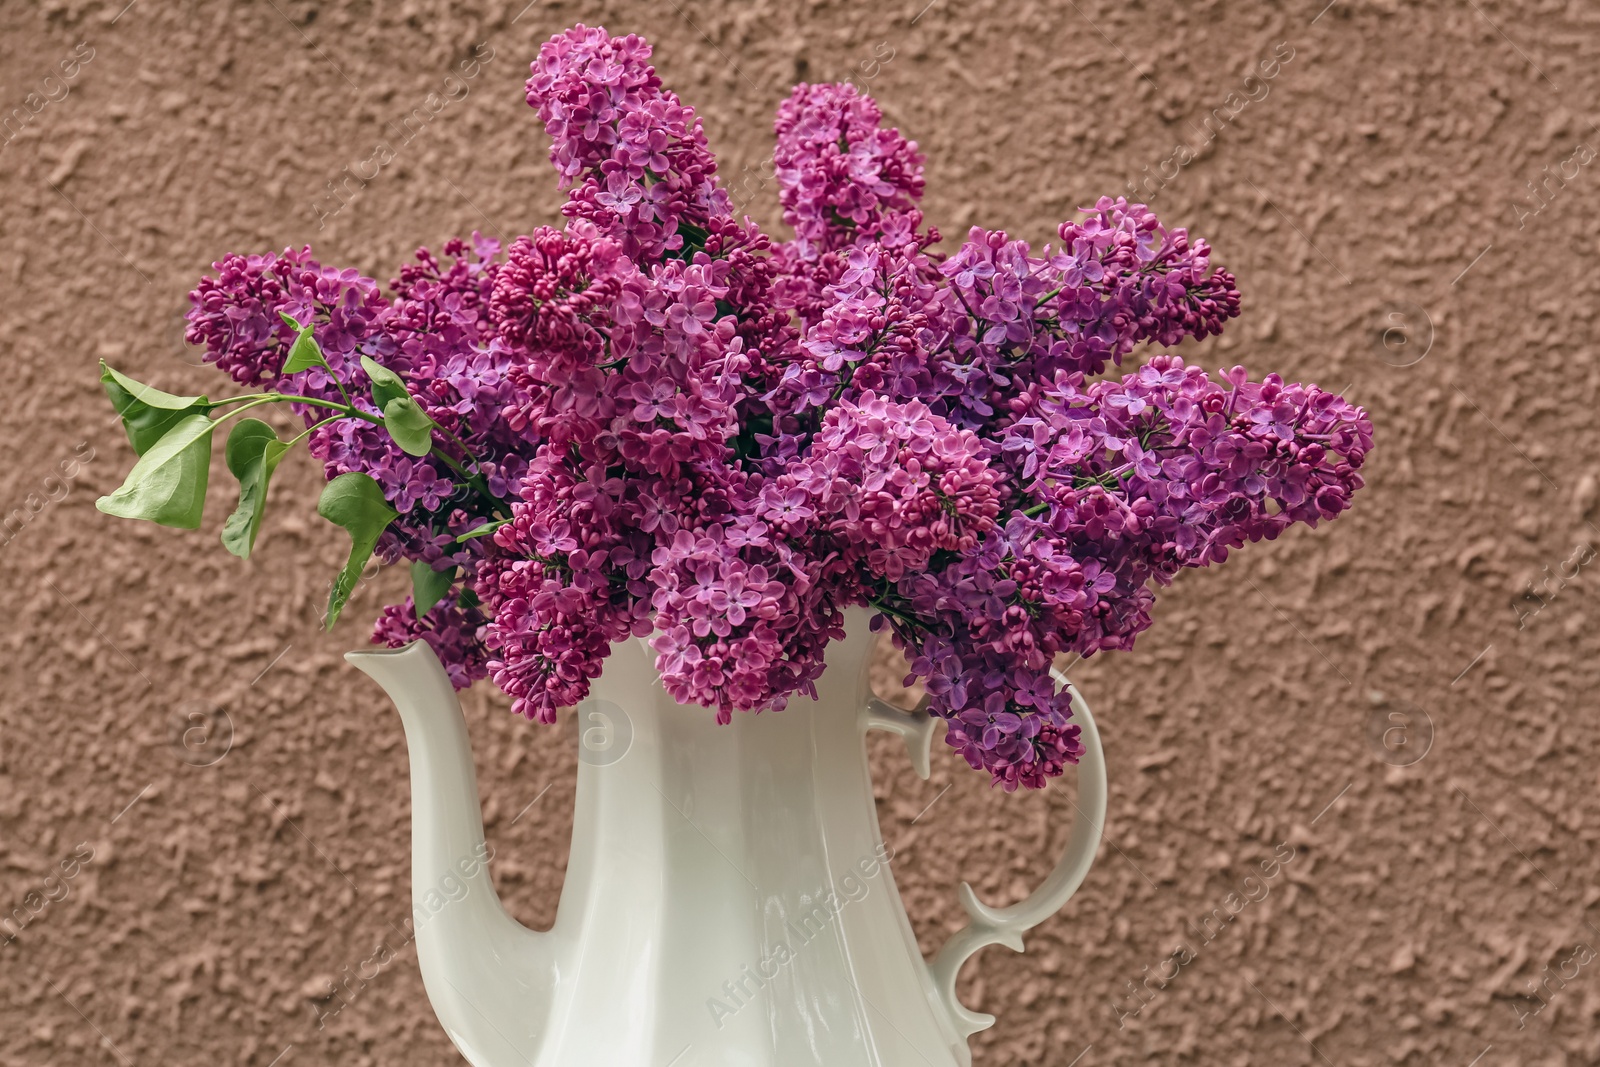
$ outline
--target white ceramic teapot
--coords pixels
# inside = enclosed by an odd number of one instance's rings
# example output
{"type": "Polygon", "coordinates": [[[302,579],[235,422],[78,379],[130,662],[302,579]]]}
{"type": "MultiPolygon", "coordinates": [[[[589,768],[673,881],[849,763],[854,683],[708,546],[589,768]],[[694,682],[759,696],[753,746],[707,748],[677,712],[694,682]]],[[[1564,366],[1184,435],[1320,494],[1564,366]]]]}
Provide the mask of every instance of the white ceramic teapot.
{"type": "Polygon", "coordinates": [[[434,653],[420,641],[400,650],[351,652],[347,659],[382,685],[400,710],[410,753],[413,818],[413,906],[419,962],[431,1004],[459,1051],[476,1067],[968,1067],[967,1037],[995,1021],[960,1004],[955,993],[956,972],[979,949],[997,943],[1022,951],[1022,933],[1057,911],[1081,884],[1096,854],[1107,801],[1104,762],[1095,722],[1079,696],[1073,698],[1074,719],[1083,729],[1075,823],[1065,854],[1041,887],[1015,906],[988,908],[965,883],[959,892],[971,921],[926,963],[892,879],[893,853],[880,834],[864,744],[865,731],[884,728],[905,737],[916,771],[927,778],[933,717],[907,715],[871,698],[867,677],[872,643],[867,610],[854,609],[844,638],[830,646],[816,702],[797,696],[782,713],[740,714],[720,727],[708,709],[680,706],[664,691],[643,640],[618,643],[579,711],[582,742],[571,852],[554,927],[534,933],[507,916],[492,888],[471,750],[460,705],[434,653]]]}

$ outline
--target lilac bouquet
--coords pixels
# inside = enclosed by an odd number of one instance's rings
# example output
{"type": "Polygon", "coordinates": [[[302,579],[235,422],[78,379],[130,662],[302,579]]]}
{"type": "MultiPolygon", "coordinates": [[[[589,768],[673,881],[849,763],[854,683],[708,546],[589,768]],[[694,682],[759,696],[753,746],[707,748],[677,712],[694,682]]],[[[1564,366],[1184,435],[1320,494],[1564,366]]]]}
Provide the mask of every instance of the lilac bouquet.
{"type": "Polygon", "coordinates": [[[414,593],[377,620],[375,642],[428,641],[459,688],[490,675],[522,714],[545,722],[584,698],[614,641],[650,634],[662,680],[675,699],[717,712],[780,710],[792,692],[810,693],[848,606],[868,605],[904,650],[954,748],[1006,789],[1041,787],[1081,752],[1067,694],[1051,682],[1053,657],[1127,648],[1151,622],[1152,586],[1295,524],[1333,518],[1349,506],[1372,435],[1366,412],[1319,388],[1231,370],[1214,377],[1166,353],[1121,376],[1097,377],[1145,341],[1165,347],[1217,333],[1240,308],[1233,277],[1182,229],[1166,230],[1144,205],[1103,198],[1043,247],[978,227],[949,255],[922,221],[922,156],[853,85],[800,85],[778,110],[774,164],[790,240],[778,241],[732,210],[696,113],[659,81],[644,40],[577,25],[542,47],[527,85],[567,197],[564,223],[500,244],[477,235],[417,256],[388,287],[300,252],[223,258],[193,292],[187,338],[249,392],[223,401],[161,393],[106,367],[101,375],[141,458],[101,510],[191,529],[199,525],[215,427],[261,405],[288,404],[305,426],[291,441],[253,417],[235,421],[224,451],[241,496],[221,535],[230,552],[249,556],[276,463],[302,439],[330,478],[317,510],[351,533],[352,553],[329,598],[331,625],[368,558],[410,561],[414,593]]]}

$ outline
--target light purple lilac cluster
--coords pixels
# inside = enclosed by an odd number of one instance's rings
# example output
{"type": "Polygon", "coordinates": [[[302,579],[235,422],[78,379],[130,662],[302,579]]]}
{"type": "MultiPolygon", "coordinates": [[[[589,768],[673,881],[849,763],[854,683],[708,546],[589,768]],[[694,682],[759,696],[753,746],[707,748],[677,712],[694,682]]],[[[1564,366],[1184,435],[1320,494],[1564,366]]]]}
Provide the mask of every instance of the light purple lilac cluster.
{"type": "Polygon", "coordinates": [[[366,394],[362,354],[397,372],[440,428],[433,456],[405,456],[381,429],[347,418],[314,430],[311,447],[333,474],[370,472],[401,516],[381,545],[388,559],[422,560],[454,575],[454,591],[419,621],[410,602],[384,609],[375,640],[430,642],[459,686],[489,674],[523,714],[546,722],[584,697],[616,640],[649,635],[668,691],[718,714],[781,709],[792,693],[810,694],[848,606],[869,605],[905,650],[953,747],[1005,789],[1040,787],[1081,752],[1068,694],[1050,680],[1053,657],[1127,648],[1149,623],[1154,586],[1293,525],[1333,518],[1349,506],[1373,432],[1364,411],[1314,386],[1248,379],[1239,367],[1215,377],[1164,353],[1121,377],[1096,378],[1145,342],[1167,347],[1216,333],[1240,308],[1232,274],[1211,266],[1209,247],[1125,200],[1103,199],[1041,247],[978,227],[948,256],[921,219],[922,157],[853,85],[800,85],[778,111],[775,169],[790,240],[778,242],[733,214],[697,115],[659,82],[645,41],[578,25],[543,46],[526,87],[568,197],[564,229],[542,228],[501,248],[482,237],[419,253],[384,296],[370,279],[318,265],[307,251],[224,259],[192,295],[189,337],[236,380],[313,397],[366,394]],[[281,379],[293,332],[279,312],[313,324],[330,365],[281,379]]]}

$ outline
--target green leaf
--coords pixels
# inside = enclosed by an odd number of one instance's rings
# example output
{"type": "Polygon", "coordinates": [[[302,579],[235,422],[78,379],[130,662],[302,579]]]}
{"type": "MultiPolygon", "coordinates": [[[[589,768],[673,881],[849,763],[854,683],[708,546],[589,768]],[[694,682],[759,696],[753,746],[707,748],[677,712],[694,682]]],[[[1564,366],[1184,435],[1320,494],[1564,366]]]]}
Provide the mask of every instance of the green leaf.
{"type": "Polygon", "coordinates": [[[332,372],[314,336],[313,326],[301,327],[281,371],[285,375],[298,373],[317,366],[327,369],[331,376],[332,372]]]}
{"type": "Polygon", "coordinates": [[[410,395],[403,381],[398,374],[366,355],[362,355],[360,359],[361,365],[371,381],[371,390],[373,398],[380,411],[386,408],[391,401],[398,398],[409,398],[410,395]]]}
{"type": "Polygon", "coordinates": [[[149,406],[172,410],[184,410],[198,403],[206,403],[205,398],[197,396],[178,396],[141,383],[118,371],[101,360],[102,382],[114,382],[141,402],[149,406]]]}
{"type": "Polygon", "coordinates": [[[457,605],[464,610],[470,610],[481,606],[481,601],[473,588],[469,585],[464,584],[457,600],[457,605]]]}
{"type": "Polygon", "coordinates": [[[351,536],[352,546],[345,566],[335,580],[330,595],[326,626],[331,629],[349,598],[380,536],[398,514],[387,502],[378,483],[368,475],[358,472],[348,472],[335,478],[327,484],[319,500],[318,513],[346,530],[351,536]]]}
{"type": "Polygon", "coordinates": [[[457,544],[473,539],[490,535],[509,522],[509,520],[492,520],[460,535],[456,538],[457,544]]]}
{"type": "Polygon", "coordinates": [[[456,570],[454,566],[442,571],[435,570],[429,563],[422,561],[414,561],[411,565],[413,584],[413,598],[416,617],[420,620],[437,604],[444,598],[453,582],[456,570]]]}
{"type": "Polygon", "coordinates": [[[425,413],[410,394],[399,375],[363,354],[361,364],[372,383],[371,389],[373,400],[383,415],[385,428],[396,443],[407,454],[418,457],[428,455],[432,448],[432,431],[436,424],[425,413]]]}
{"type": "Polygon", "coordinates": [[[412,456],[419,457],[428,455],[432,449],[432,432],[435,424],[411,397],[393,399],[384,409],[384,425],[390,436],[403,451],[412,456]]]}
{"type": "Polygon", "coordinates": [[[204,414],[191,413],[184,415],[140,457],[121,486],[113,493],[97,500],[96,507],[104,513],[120,517],[144,519],[175,528],[194,529],[200,525],[208,479],[214,422],[204,414]]]}
{"type": "Polygon", "coordinates": [[[240,503],[226,521],[221,536],[222,543],[229,552],[243,559],[248,558],[256,540],[264,513],[269,482],[277,465],[289,448],[289,444],[280,440],[273,428],[261,421],[247,418],[240,421],[230,433],[225,448],[225,462],[240,484],[240,503]]]}
{"type": "Polygon", "coordinates": [[[126,432],[136,454],[142,455],[187,415],[207,413],[214,405],[205,396],[177,396],[138,382],[101,361],[101,379],[111,403],[120,416],[126,432]]]}

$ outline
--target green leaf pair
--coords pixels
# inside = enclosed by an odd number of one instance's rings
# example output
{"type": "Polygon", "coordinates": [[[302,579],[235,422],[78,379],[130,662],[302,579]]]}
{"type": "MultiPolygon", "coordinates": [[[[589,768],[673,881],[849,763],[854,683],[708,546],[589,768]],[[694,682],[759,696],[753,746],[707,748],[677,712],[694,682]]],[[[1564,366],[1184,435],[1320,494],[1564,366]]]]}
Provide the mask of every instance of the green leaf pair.
{"type": "MultiPolygon", "coordinates": [[[[364,354],[360,362],[372,383],[372,398],[384,420],[385,429],[404,452],[415,457],[427,456],[432,448],[432,432],[436,425],[411,395],[400,376],[364,354]]],[[[280,318],[299,332],[283,367],[283,374],[292,374],[320,366],[337,382],[332,370],[314,337],[314,328],[309,325],[303,326],[286,313],[280,312],[280,318]]]]}
{"type": "Polygon", "coordinates": [[[240,485],[240,500],[235,510],[226,521],[220,537],[227,551],[246,560],[252,551],[265,512],[268,484],[279,462],[289,449],[289,443],[281,441],[271,426],[256,419],[243,419],[233,428],[225,447],[225,462],[240,485]]]}
{"type": "Polygon", "coordinates": [[[436,424],[422,409],[410,394],[401,378],[394,372],[363,354],[361,364],[372,383],[372,396],[384,419],[384,425],[391,437],[402,450],[413,457],[427,456],[432,448],[432,432],[436,424]]]}
{"type": "Polygon", "coordinates": [[[145,449],[120,488],[96,501],[97,509],[112,516],[145,519],[179,529],[195,529],[200,525],[209,475],[213,421],[205,414],[191,413],[182,415],[169,424],[161,437],[145,443],[145,449]]]}
{"type": "MultiPolygon", "coordinates": [[[[221,422],[210,415],[219,405],[202,396],[177,396],[137,382],[101,362],[102,381],[139,458],[119,489],[97,501],[96,507],[105,514],[151,521],[180,529],[198,529],[203,514],[215,427],[221,422]]],[[[262,525],[271,477],[293,443],[281,440],[270,424],[246,417],[231,430],[225,448],[225,462],[241,487],[238,504],[225,523],[220,537],[228,552],[248,559],[262,525]]],[[[323,490],[317,512],[348,531],[352,542],[349,556],[330,593],[327,626],[331,628],[348,601],[382,533],[398,516],[376,481],[364,473],[350,472],[331,480],[323,490]]],[[[419,457],[431,453],[434,424],[395,373],[363,355],[362,364],[372,382],[372,395],[392,439],[409,455],[419,457]]],[[[413,566],[414,601],[419,619],[448,594],[456,568],[440,572],[423,563],[413,566]]],[[[333,374],[309,326],[281,316],[298,334],[283,365],[288,375],[320,366],[333,374]]],[[[250,406],[289,398],[267,394],[245,398],[250,406]]],[[[344,417],[365,417],[348,406],[347,396],[344,417]]]]}
{"type": "MultiPolygon", "coordinates": [[[[96,501],[98,510],[109,515],[146,520],[181,529],[199,528],[203,514],[216,421],[208,415],[217,405],[202,397],[173,395],[140,383],[102,363],[102,380],[139,459],[117,491],[96,501]]],[[[228,552],[247,559],[257,536],[264,511],[268,481],[288,447],[265,422],[246,418],[233,428],[224,451],[227,465],[240,483],[240,503],[225,524],[221,539],[228,552]]]]}
{"type": "Polygon", "coordinates": [[[208,412],[215,406],[204,396],[177,396],[138,382],[101,362],[101,379],[108,396],[120,417],[132,447],[140,458],[119,490],[96,501],[99,511],[120,517],[143,518],[173,527],[191,529],[199,527],[208,482],[212,424],[208,412]]]}

